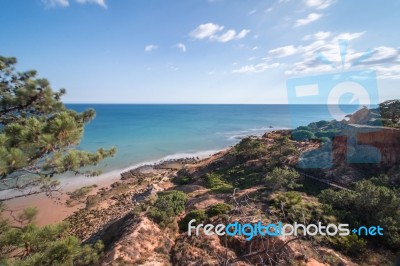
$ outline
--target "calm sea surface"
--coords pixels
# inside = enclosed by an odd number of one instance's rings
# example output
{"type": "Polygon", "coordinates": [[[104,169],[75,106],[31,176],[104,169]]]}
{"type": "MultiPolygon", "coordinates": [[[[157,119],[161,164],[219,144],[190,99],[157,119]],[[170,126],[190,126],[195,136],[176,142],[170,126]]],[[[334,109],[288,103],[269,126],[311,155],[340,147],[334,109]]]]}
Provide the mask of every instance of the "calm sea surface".
{"type": "MultiPolygon", "coordinates": [[[[293,128],[302,125],[306,125],[311,122],[322,120],[332,120],[331,116],[326,111],[326,105],[193,105],[123,104],[68,104],[67,107],[78,111],[82,111],[88,108],[96,109],[96,118],[86,126],[84,136],[79,148],[93,151],[100,147],[108,148],[114,145],[118,150],[116,157],[106,160],[103,170],[108,171],[123,169],[146,162],[152,162],[157,160],[190,156],[203,156],[237,143],[241,137],[248,135],[259,135],[271,129],[293,128]],[[291,119],[295,111],[297,122],[291,119]]],[[[354,111],[356,107],[354,106],[348,110],[349,114],[354,111]]]]}

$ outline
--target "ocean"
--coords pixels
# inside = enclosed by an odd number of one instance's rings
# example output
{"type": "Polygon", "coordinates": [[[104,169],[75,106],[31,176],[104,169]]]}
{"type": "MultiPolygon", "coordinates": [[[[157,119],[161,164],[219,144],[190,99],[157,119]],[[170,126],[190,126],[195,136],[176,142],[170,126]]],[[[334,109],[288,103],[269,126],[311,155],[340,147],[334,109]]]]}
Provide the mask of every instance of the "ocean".
{"type": "MultiPolygon", "coordinates": [[[[80,149],[94,151],[99,147],[109,148],[114,146],[119,150],[114,158],[108,159],[101,165],[103,172],[116,172],[146,163],[151,163],[161,160],[186,157],[203,157],[238,143],[242,137],[250,135],[260,135],[270,130],[293,128],[302,125],[306,125],[312,122],[323,120],[332,120],[332,116],[326,110],[326,105],[218,105],[206,104],[202,105],[180,104],[67,104],[68,108],[78,111],[82,111],[89,108],[95,109],[97,117],[85,127],[84,136],[79,146],[80,149]],[[296,120],[291,119],[295,114],[296,120]]],[[[353,113],[358,106],[350,106],[347,113],[353,113]]]]}

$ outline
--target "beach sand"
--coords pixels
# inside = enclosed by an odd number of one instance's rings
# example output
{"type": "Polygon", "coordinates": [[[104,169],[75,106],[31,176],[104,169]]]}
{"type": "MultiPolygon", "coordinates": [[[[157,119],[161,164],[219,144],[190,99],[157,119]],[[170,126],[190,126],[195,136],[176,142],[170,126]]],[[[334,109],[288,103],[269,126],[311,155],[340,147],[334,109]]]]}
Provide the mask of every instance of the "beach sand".
{"type": "Polygon", "coordinates": [[[35,207],[38,209],[38,213],[36,217],[36,223],[38,226],[42,226],[50,224],[59,223],[81,208],[85,208],[85,203],[81,203],[70,207],[64,203],[70,198],[66,193],[85,186],[96,185],[87,196],[97,194],[98,191],[103,188],[109,188],[114,183],[121,180],[122,177],[132,171],[134,172],[138,170],[143,173],[147,171],[151,172],[157,169],[165,169],[176,170],[181,168],[183,164],[201,160],[209,161],[216,155],[227,150],[227,149],[217,151],[209,151],[196,158],[191,157],[171,158],[166,157],[165,160],[159,160],[149,164],[143,164],[122,170],[109,172],[97,177],[73,177],[64,179],[61,183],[61,194],[57,194],[52,199],[43,194],[32,195],[32,196],[18,198],[11,200],[5,202],[6,210],[3,215],[13,221],[13,216],[16,217],[24,208],[31,207],[35,207]]]}
{"type": "Polygon", "coordinates": [[[43,194],[32,195],[30,196],[13,199],[5,202],[6,210],[3,215],[13,221],[13,216],[16,217],[24,208],[31,207],[35,207],[39,210],[35,221],[38,226],[42,226],[61,222],[75,211],[86,206],[82,203],[70,207],[65,204],[66,200],[70,198],[66,193],[74,190],[83,186],[97,184],[88,195],[94,195],[102,188],[108,188],[113,183],[121,179],[119,175],[111,178],[105,179],[104,178],[98,179],[92,177],[86,179],[83,183],[73,183],[62,188],[62,194],[56,194],[54,198],[50,198],[43,194]]]}

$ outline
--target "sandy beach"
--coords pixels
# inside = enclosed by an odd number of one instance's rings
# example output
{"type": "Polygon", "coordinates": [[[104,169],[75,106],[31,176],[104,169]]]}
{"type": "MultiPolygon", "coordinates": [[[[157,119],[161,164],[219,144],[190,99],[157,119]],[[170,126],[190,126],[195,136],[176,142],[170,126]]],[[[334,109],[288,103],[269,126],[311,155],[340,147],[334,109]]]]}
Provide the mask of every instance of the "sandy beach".
{"type": "Polygon", "coordinates": [[[3,214],[11,220],[13,220],[12,216],[16,216],[22,209],[29,207],[35,207],[38,209],[38,213],[36,217],[36,222],[38,226],[42,226],[50,224],[58,223],[62,221],[74,212],[83,207],[86,204],[82,203],[69,207],[65,203],[69,198],[67,193],[83,186],[97,184],[88,195],[94,195],[102,188],[108,188],[113,183],[117,181],[121,178],[119,175],[115,174],[116,175],[108,178],[101,178],[97,179],[94,177],[87,178],[81,182],[72,182],[62,187],[60,194],[56,194],[55,197],[50,198],[44,194],[40,194],[17,198],[5,202],[7,211],[3,214]]]}
{"type": "MultiPolygon", "coordinates": [[[[149,164],[144,163],[133,167],[111,172],[105,173],[97,177],[74,177],[63,179],[61,182],[61,194],[55,194],[54,197],[48,197],[44,194],[40,194],[17,198],[5,202],[7,211],[3,215],[13,221],[13,216],[16,217],[24,208],[31,207],[35,207],[38,209],[38,213],[36,217],[36,222],[38,226],[43,226],[61,222],[78,210],[85,207],[85,203],[82,202],[72,206],[67,206],[66,202],[69,198],[68,193],[84,186],[90,186],[95,185],[90,192],[84,197],[95,195],[101,190],[110,188],[113,183],[120,181],[128,176],[132,173],[139,171],[143,173],[151,174],[156,172],[156,169],[180,169],[183,162],[195,160],[195,158],[168,158],[165,160],[159,160],[149,164]]],[[[204,155],[196,158],[199,159],[208,158],[212,154],[204,155]]]]}

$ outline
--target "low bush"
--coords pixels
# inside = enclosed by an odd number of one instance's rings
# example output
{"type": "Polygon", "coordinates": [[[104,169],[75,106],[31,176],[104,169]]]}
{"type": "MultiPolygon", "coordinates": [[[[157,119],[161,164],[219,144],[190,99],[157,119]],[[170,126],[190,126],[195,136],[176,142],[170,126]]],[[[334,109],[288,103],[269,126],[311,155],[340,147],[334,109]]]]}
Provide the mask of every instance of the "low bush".
{"type": "Polygon", "coordinates": [[[267,151],[265,146],[263,142],[260,139],[252,137],[246,137],[241,140],[234,148],[235,152],[235,155],[239,158],[245,160],[256,159],[266,155],[267,151]]]}
{"type": "Polygon", "coordinates": [[[313,131],[311,130],[313,129],[308,126],[300,126],[296,128],[295,131],[304,130],[309,131],[313,131]]]}
{"type": "Polygon", "coordinates": [[[329,238],[329,243],[336,249],[341,251],[349,256],[358,257],[362,256],[365,251],[366,247],[366,240],[363,239],[354,234],[350,234],[350,235],[338,237],[329,238]]]}
{"type": "Polygon", "coordinates": [[[300,176],[298,172],[296,170],[292,169],[287,169],[275,167],[265,178],[267,188],[268,187],[275,190],[284,188],[285,189],[294,189],[302,186],[303,185],[297,183],[298,180],[300,176]]]}
{"type": "Polygon", "coordinates": [[[332,130],[329,130],[325,131],[319,131],[315,133],[315,136],[319,138],[321,138],[326,137],[332,139],[336,134],[337,136],[338,131],[332,130]]]}
{"type": "Polygon", "coordinates": [[[233,190],[233,186],[222,179],[220,175],[216,173],[208,173],[206,177],[206,187],[210,189],[212,191],[218,193],[231,193],[233,190]]]}
{"type": "Polygon", "coordinates": [[[180,185],[186,185],[190,183],[191,182],[191,178],[187,176],[183,176],[179,178],[178,177],[177,184],[180,185]]]}
{"type": "Polygon", "coordinates": [[[314,138],[315,137],[313,133],[311,131],[303,130],[297,130],[292,132],[292,139],[294,140],[301,141],[306,140],[310,140],[314,138]]]}
{"type": "Polygon", "coordinates": [[[208,217],[211,217],[209,218],[223,214],[227,214],[226,213],[231,211],[233,208],[232,206],[224,203],[219,203],[212,206],[208,209],[206,213],[207,213],[208,217]]]}
{"type": "Polygon", "coordinates": [[[179,191],[173,190],[170,191],[159,193],[158,197],[153,207],[149,211],[148,215],[151,219],[157,223],[164,229],[168,224],[172,223],[176,216],[184,210],[186,201],[186,193],[179,191]]]}
{"type": "Polygon", "coordinates": [[[195,225],[202,223],[207,217],[204,211],[205,210],[194,210],[190,212],[184,217],[184,218],[179,221],[178,226],[179,224],[179,229],[183,232],[188,230],[188,224],[191,220],[195,219],[197,221],[192,224],[195,225]]]}

